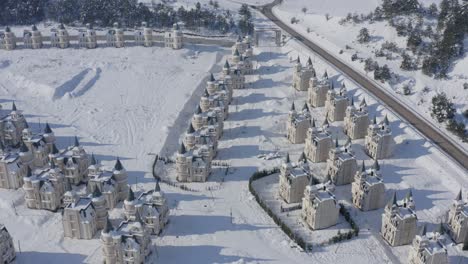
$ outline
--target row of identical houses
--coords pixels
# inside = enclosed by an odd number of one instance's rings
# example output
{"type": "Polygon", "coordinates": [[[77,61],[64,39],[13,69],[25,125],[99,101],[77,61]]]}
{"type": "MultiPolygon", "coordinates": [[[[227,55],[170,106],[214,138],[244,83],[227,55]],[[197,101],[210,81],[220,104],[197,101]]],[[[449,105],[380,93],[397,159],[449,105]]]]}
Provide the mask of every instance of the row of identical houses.
{"type": "Polygon", "coordinates": [[[253,73],[252,59],[253,53],[249,37],[242,38],[240,36],[232,48],[232,53],[230,59],[225,62],[222,71],[222,77],[217,81],[212,73],[207,82],[206,87],[185,134],[182,142],[176,155],[176,177],[179,182],[205,182],[211,172],[211,162],[217,154],[219,139],[223,136],[224,120],[229,116],[229,104],[232,102],[233,90],[245,88],[245,75],[253,73]]]}
{"type": "MultiPolygon", "coordinates": [[[[0,48],[7,50],[14,50],[17,46],[17,42],[22,41],[25,48],[38,49],[43,48],[46,41],[50,42],[50,46],[64,49],[70,47],[72,40],[77,41],[78,46],[84,48],[93,49],[98,46],[98,40],[105,40],[105,45],[111,47],[122,48],[132,39],[134,44],[147,47],[153,46],[159,39],[153,33],[153,29],[149,27],[146,22],[142,22],[141,27],[136,29],[132,35],[125,35],[125,31],[118,23],[114,23],[113,28],[109,29],[104,36],[98,36],[96,32],[90,24],[86,24],[86,30],[80,30],[76,36],[71,36],[63,24],[60,24],[57,29],[52,28],[48,37],[44,37],[35,25],[29,30],[25,30],[21,39],[16,37],[9,27],[6,27],[4,31],[0,33],[0,48]]],[[[183,35],[178,24],[174,24],[172,30],[164,32],[163,42],[165,47],[175,49],[182,49],[184,40],[183,35]]]]}
{"type": "MultiPolygon", "coordinates": [[[[349,99],[344,83],[338,91],[329,79],[326,71],[320,81],[316,76],[311,59],[303,67],[298,57],[295,64],[293,75],[293,87],[299,91],[308,91],[308,100],[299,111],[293,102],[287,120],[287,137],[292,144],[305,143],[304,151],[297,163],[292,163],[288,155],[280,170],[279,187],[279,194],[286,203],[302,203],[302,219],[312,229],[322,229],[335,225],[338,219],[339,207],[333,193],[334,186],[351,184],[352,202],[355,207],[363,211],[375,210],[384,207],[385,189],[378,160],[387,158],[392,155],[393,139],[389,121],[387,117],[378,123],[375,116],[370,120],[365,98],[356,105],[353,98],[349,99]],[[365,152],[375,160],[372,166],[366,166],[364,160],[359,169],[351,144],[351,140],[365,138],[365,152]],[[344,121],[343,131],[349,138],[341,147],[337,138],[333,141],[329,127],[329,122],[344,121]],[[313,163],[326,162],[326,181],[316,184],[317,179],[309,169],[308,160],[313,163]],[[309,107],[325,107],[325,121],[318,127],[315,120],[311,115],[309,107]]],[[[468,203],[462,199],[462,191],[457,195],[449,210],[447,223],[432,233],[426,231],[425,226],[418,232],[415,204],[411,191],[401,200],[397,200],[396,192],[385,207],[382,215],[381,236],[392,246],[412,244],[408,261],[413,264],[432,263],[443,264],[448,263],[447,250],[444,245],[447,233],[455,243],[468,243],[468,203]]]]}
{"type": "MultiPolygon", "coordinates": [[[[26,206],[31,209],[56,211],[61,209],[64,236],[76,239],[93,239],[99,230],[103,230],[101,236],[106,263],[142,263],[151,251],[151,245],[148,241],[150,234],[159,234],[168,221],[169,212],[166,199],[157,181],[154,189],[143,193],[136,197],[128,184],[128,174],[118,157],[113,167],[105,167],[97,161],[94,155],[89,156],[76,137],[72,145],[64,149],[57,148],[55,135],[48,123],[41,133],[33,133],[21,111],[13,104],[11,110],[0,108],[0,189],[24,189],[26,206]],[[115,230],[109,223],[109,210],[115,209],[122,200],[124,205],[125,219],[115,230]],[[111,231],[113,239],[111,244],[107,238],[111,231]]],[[[0,263],[10,263],[15,257],[13,245],[5,227],[0,225],[0,263]]]]}

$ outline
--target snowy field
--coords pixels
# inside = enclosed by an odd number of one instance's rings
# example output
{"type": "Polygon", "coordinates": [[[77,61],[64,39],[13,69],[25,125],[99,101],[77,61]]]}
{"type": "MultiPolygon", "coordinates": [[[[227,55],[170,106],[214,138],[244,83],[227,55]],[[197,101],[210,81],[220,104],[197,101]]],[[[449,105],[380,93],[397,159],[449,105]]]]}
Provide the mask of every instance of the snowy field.
{"type": "MultiPolygon", "coordinates": [[[[409,245],[391,249],[378,236],[381,210],[368,213],[351,212],[361,229],[361,235],[349,241],[321,248],[309,254],[299,251],[254,200],[248,189],[248,179],[257,169],[277,167],[282,160],[262,160],[255,157],[260,153],[290,152],[293,160],[297,160],[304,146],[289,144],[285,138],[287,113],[293,100],[300,104],[306,99],[306,94],[292,90],[292,59],[300,55],[303,61],[311,55],[316,70],[320,75],[325,69],[336,85],[344,81],[357,102],[365,96],[372,116],[375,112],[379,120],[388,113],[397,146],[394,157],[381,162],[388,198],[395,189],[400,198],[412,187],[420,224],[429,223],[429,231],[433,229],[460,188],[468,189],[468,174],[406,124],[325,63],[316,58],[295,41],[289,40],[286,46],[281,48],[263,46],[255,49],[258,74],[247,77],[248,89],[236,90],[216,159],[230,162],[230,172],[226,175],[223,170],[216,170],[207,183],[188,184],[200,192],[188,192],[162,185],[162,189],[166,192],[171,210],[170,222],[161,237],[152,237],[157,250],[152,256],[151,263],[338,263],[395,263],[406,260],[409,245]],[[206,190],[205,186],[217,186],[212,190],[206,190]]],[[[227,50],[204,46],[189,46],[179,51],[157,48],[134,47],[121,49],[105,48],[92,50],[59,49],[0,51],[0,102],[8,108],[13,100],[25,113],[30,124],[37,129],[48,120],[57,136],[59,148],[70,144],[72,136],[77,135],[89,153],[93,153],[107,165],[111,165],[116,156],[120,156],[129,173],[129,182],[138,193],[152,188],[154,183],[149,173],[153,154],[173,155],[177,147],[202,93],[209,70],[213,70],[217,78],[227,50]]],[[[0,190],[0,221],[5,224],[17,244],[19,239],[22,253],[18,255],[18,263],[102,263],[102,256],[98,236],[91,241],[63,238],[61,214],[26,209],[22,191],[0,190]]],[[[463,263],[468,257],[467,253],[461,257],[460,247],[449,247],[452,263],[463,263]]],[[[337,188],[338,200],[350,200],[350,185],[337,188]]],[[[358,158],[371,162],[361,149],[362,141],[356,140],[353,146],[358,158]]],[[[313,116],[322,122],[324,118],[323,109],[313,109],[313,116]]],[[[332,123],[332,130],[344,141],[340,130],[341,122],[332,123]]],[[[111,213],[114,225],[122,218],[120,209],[111,213]]]]}
{"type": "MultiPolygon", "coordinates": [[[[395,28],[389,26],[387,22],[376,22],[371,24],[367,22],[358,24],[348,23],[340,26],[339,21],[349,13],[367,14],[380,4],[381,0],[350,0],[346,1],[334,0],[309,0],[305,1],[289,0],[284,0],[282,4],[273,9],[276,16],[302,34],[339,58],[355,69],[364,73],[364,63],[359,61],[351,61],[351,56],[356,53],[359,58],[365,59],[371,57],[381,65],[387,64],[391,70],[399,75],[400,81],[394,85],[380,84],[409,107],[413,109],[435,125],[444,131],[465,148],[468,148],[468,143],[463,143],[454,135],[446,130],[444,124],[440,124],[430,117],[431,98],[438,93],[445,92],[448,98],[452,100],[457,110],[457,119],[464,122],[468,127],[468,120],[462,116],[462,112],[468,108],[468,90],[463,90],[463,84],[468,82],[468,60],[466,56],[455,61],[452,69],[447,80],[436,80],[423,74],[419,71],[402,71],[400,67],[401,59],[391,60],[375,57],[374,50],[379,49],[384,41],[393,41],[401,48],[406,48],[406,37],[398,37],[395,28]],[[357,42],[358,31],[364,27],[368,28],[373,40],[364,45],[357,42]],[[403,95],[402,90],[404,85],[413,86],[411,95],[407,96],[403,95]],[[290,24],[292,16],[300,20],[297,24],[290,24]],[[304,6],[308,9],[305,14],[301,11],[304,6]],[[329,14],[331,18],[327,21],[324,14],[329,14]],[[311,33],[306,33],[308,28],[311,33]],[[346,49],[347,45],[352,49],[346,49]],[[339,54],[342,49],[343,53],[339,54]]],[[[432,3],[439,4],[440,0],[418,1],[427,7],[432,3]]],[[[464,40],[466,46],[468,40],[464,40]]]]}

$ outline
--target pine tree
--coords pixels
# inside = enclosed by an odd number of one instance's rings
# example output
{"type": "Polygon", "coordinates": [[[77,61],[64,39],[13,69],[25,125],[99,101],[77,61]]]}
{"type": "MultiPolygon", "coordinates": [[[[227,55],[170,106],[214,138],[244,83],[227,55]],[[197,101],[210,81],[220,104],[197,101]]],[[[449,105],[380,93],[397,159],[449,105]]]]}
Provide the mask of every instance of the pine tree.
{"type": "Polygon", "coordinates": [[[359,33],[359,34],[357,38],[358,42],[362,43],[366,43],[370,41],[370,37],[369,32],[367,28],[362,28],[359,33]]]}
{"type": "Polygon", "coordinates": [[[415,70],[415,66],[411,58],[407,53],[403,53],[402,56],[402,62],[400,66],[401,69],[408,71],[415,70]]]}
{"type": "Polygon", "coordinates": [[[454,105],[447,97],[445,93],[442,92],[432,98],[432,104],[431,115],[440,123],[453,118],[456,110],[455,111],[454,105]]]}

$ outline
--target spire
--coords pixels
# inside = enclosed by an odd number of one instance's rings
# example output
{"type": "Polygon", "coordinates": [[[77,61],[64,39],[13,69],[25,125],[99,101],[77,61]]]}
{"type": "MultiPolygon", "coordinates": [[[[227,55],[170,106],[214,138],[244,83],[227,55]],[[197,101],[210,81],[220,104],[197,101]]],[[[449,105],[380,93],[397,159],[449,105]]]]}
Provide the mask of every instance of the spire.
{"type": "Polygon", "coordinates": [[[291,111],[295,111],[295,107],[294,100],[291,106],[291,110],[290,108],[291,111]]]}
{"type": "Polygon", "coordinates": [[[289,153],[286,154],[285,163],[288,163],[286,164],[290,163],[290,158],[289,153]]]}
{"type": "Polygon", "coordinates": [[[160,192],[161,190],[158,178],[156,181],[155,189],[154,187],[154,192],[160,192]]]}
{"type": "Polygon", "coordinates": [[[101,191],[100,190],[96,185],[92,194],[93,198],[101,197],[102,195],[101,191]]]}
{"type": "Polygon", "coordinates": [[[105,226],[103,230],[103,233],[109,233],[114,230],[114,229],[110,220],[108,216],[107,219],[105,226]]]}
{"type": "Polygon", "coordinates": [[[305,153],[303,151],[300,156],[298,161],[301,162],[305,162],[307,160],[306,157],[305,153]]]}
{"type": "Polygon", "coordinates": [[[46,123],[46,127],[45,125],[44,133],[48,134],[52,133],[52,131],[47,121],[46,123]]]}
{"type": "Polygon", "coordinates": [[[30,166],[28,164],[27,169],[26,177],[28,177],[28,178],[32,176],[32,170],[30,166]]]}
{"type": "Polygon", "coordinates": [[[200,105],[198,105],[196,110],[195,114],[201,114],[202,113],[202,109],[201,109],[200,105]]]}
{"type": "Polygon", "coordinates": [[[236,47],[234,54],[234,56],[240,56],[238,49],[236,47]]]}
{"type": "Polygon", "coordinates": [[[364,160],[362,161],[361,172],[365,172],[366,170],[365,164],[364,160]]]}
{"type": "Polygon", "coordinates": [[[367,103],[364,97],[360,104],[360,106],[367,106],[367,103]]]}
{"type": "Polygon", "coordinates": [[[115,164],[114,169],[115,170],[120,171],[124,169],[122,164],[121,163],[120,159],[119,158],[118,156],[115,164]]]}
{"type": "Polygon", "coordinates": [[[334,83],[332,80],[330,83],[330,90],[332,90],[336,87],[334,87],[334,83]]]}
{"type": "Polygon", "coordinates": [[[7,27],[6,25],[5,32],[9,33],[7,32],[11,32],[11,30],[8,25],[7,27]]]}
{"type": "Polygon", "coordinates": [[[21,141],[20,152],[25,153],[29,151],[29,149],[24,142],[25,141],[21,141]]]}
{"type": "Polygon", "coordinates": [[[396,192],[394,192],[392,197],[391,200],[390,199],[387,205],[387,207],[393,207],[394,205],[397,206],[397,201],[396,192]]]}
{"type": "Polygon", "coordinates": [[[215,80],[213,73],[210,73],[210,81],[212,82],[216,81],[215,80]]]}
{"type": "Polygon", "coordinates": [[[457,201],[462,201],[462,190],[461,188],[455,199],[457,201]]]}
{"type": "Polygon", "coordinates": [[[427,229],[426,224],[424,224],[422,230],[420,234],[420,236],[425,236],[427,232],[427,229]]]}
{"type": "Polygon", "coordinates": [[[311,66],[312,65],[312,61],[310,57],[309,56],[307,63],[308,66],[311,66]]]}
{"type": "Polygon", "coordinates": [[[343,89],[347,88],[346,87],[345,83],[343,80],[341,87],[343,89]]]}
{"type": "Polygon", "coordinates": [[[380,166],[377,159],[374,159],[373,168],[374,170],[379,171],[380,171],[380,166]]]}
{"type": "Polygon", "coordinates": [[[13,102],[12,105],[12,111],[17,111],[17,108],[15,102],[13,102]]]}
{"type": "Polygon", "coordinates": [[[135,199],[135,197],[134,192],[133,192],[131,187],[129,187],[129,189],[127,197],[127,199],[125,200],[130,201],[134,201],[135,199]]]}
{"type": "Polygon", "coordinates": [[[94,154],[92,154],[91,157],[91,163],[90,161],[91,165],[96,165],[97,163],[96,159],[95,158],[94,154]]]}
{"type": "Polygon", "coordinates": [[[336,137],[335,140],[335,147],[338,148],[339,146],[338,137],[336,137]]]}
{"type": "Polygon", "coordinates": [[[324,79],[328,79],[328,74],[326,70],[325,71],[323,77],[324,79]]]}
{"type": "Polygon", "coordinates": [[[5,149],[5,145],[4,145],[2,140],[0,140],[0,148],[3,152],[5,149]]]}
{"type": "Polygon", "coordinates": [[[384,124],[388,126],[389,125],[389,121],[387,115],[385,115],[384,120],[384,124]]]}
{"type": "Polygon", "coordinates": [[[306,102],[305,102],[303,107],[302,110],[302,111],[306,110],[305,111],[309,112],[309,108],[306,102]]]}
{"type": "Polygon", "coordinates": [[[228,60],[226,60],[224,65],[224,69],[225,68],[229,69],[230,67],[228,60]]]}
{"type": "Polygon", "coordinates": [[[445,233],[445,230],[443,225],[442,222],[440,222],[437,228],[437,232],[442,235],[443,234],[445,233]]]}
{"type": "Polygon", "coordinates": [[[52,148],[52,154],[58,154],[59,152],[58,148],[56,147],[55,143],[53,143],[52,148]]]}
{"type": "Polygon", "coordinates": [[[178,154],[185,154],[186,153],[186,149],[184,143],[182,142],[178,152],[180,153],[178,154]]]}
{"type": "Polygon", "coordinates": [[[195,132],[195,130],[191,122],[190,122],[189,126],[187,130],[187,134],[191,134],[195,132]]]}
{"type": "Polygon", "coordinates": [[[143,221],[142,221],[140,212],[137,210],[135,216],[135,222],[138,222],[142,224],[143,226],[143,221]]]}
{"type": "Polygon", "coordinates": [[[374,125],[378,123],[377,122],[376,115],[374,115],[373,119],[373,123],[374,125]]]}
{"type": "Polygon", "coordinates": [[[62,22],[59,26],[60,31],[61,30],[64,30],[65,28],[63,23],[62,22]]]}
{"type": "Polygon", "coordinates": [[[74,145],[75,147],[79,147],[80,145],[79,141],[76,135],[74,138],[74,145]]]}
{"type": "Polygon", "coordinates": [[[37,29],[36,25],[33,25],[32,27],[32,31],[37,31],[37,29]]]}
{"type": "Polygon", "coordinates": [[[329,114],[327,114],[324,121],[322,126],[327,126],[328,127],[329,126],[328,115],[329,114]]]}
{"type": "Polygon", "coordinates": [[[51,159],[50,163],[50,167],[51,169],[55,169],[56,167],[55,163],[53,159],[51,159]]]}
{"type": "Polygon", "coordinates": [[[209,96],[209,94],[206,88],[203,95],[203,97],[204,97],[208,98],[209,96]]]}
{"type": "Polygon", "coordinates": [[[300,64],[301,63],[299,55],[298,56],[296,60],[296,63],[300,64]]]}
{"type": "Polygon", "coordinates": [[[312,118],[311,124],[312,125],[310,126],[315,128],[316,127],[315,120],[316,119],[312,118]]]}
{"type": "Polygon", "coordinates": [[[413,196],[412,194],[412,190],[410,188],[406,196],[406,198],[409,202],[410,199],[411,201],[413,196]]]}
{"type": "Polygon", "coordinates": [[[354,106],[354,98],[355,97],[351,96],[351,101],[350,106],[354,106]]]}
{"type": "Polygon", "coordinates": [[[237,42],[241,42],[242,40],[242,39],[241,35],[238,35],[237,42]]]}

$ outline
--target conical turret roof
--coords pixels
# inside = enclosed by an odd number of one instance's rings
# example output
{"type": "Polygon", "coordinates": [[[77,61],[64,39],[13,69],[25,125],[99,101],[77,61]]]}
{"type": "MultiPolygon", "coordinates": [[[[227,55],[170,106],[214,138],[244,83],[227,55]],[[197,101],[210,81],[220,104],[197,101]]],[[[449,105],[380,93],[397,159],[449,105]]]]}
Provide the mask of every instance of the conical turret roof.
{"type": "Polygon", "coordinates": [[[48,134],[52,133],[52,131],[48,122],[46,122],[45,129],[44,128],[44,133],[48,134]]]}
{"type": "Polygon", "coordinates": [[[206,88],[204,91],[203,97],[208,98],[209,96],[209,94],[206,88]]]}
{"type": "Polygon", "coordinates": [[[224,65],[224,69],[225,68],[229,69],[230,67],[228,60],[226,60],[224,65]]]}
{"type": "Polygon", "coordinates": [[[20,150],[20,152],[25,153],[29,151],[29,149],[24,142],[25,141],[21,141],[20,150]]]}
{"type": "Polygon", "coordinates": [[[315,128],[316,127],[315,118],[312,118],[311,125],[312,128],[315,128]]]}
{"type": "Polygon", "coordinates": [[[154,187],[154,192],[160,192],[161,190],[159,182],[159,180],[156,180],[155,189],[154,187]]]}
{"type": "Polygon", "coordinates": [[[28,177],[28,178],[32,176],[32,170],[30,166],[28,164],[27,169],[26,177],[28,177]]]}
{"type": "Polygon", "coordinates": [[[310,57],[308,57],[307,65],[310,66],[312,65],[312,61],[310,57]]]}
{"type": "Polygon", "coordinates": [[[17,111],[17,108],[15,102],[13,102],[12,105],[12,111],[17,111]]]}
{"type": "Polygon", "coordinates": [[[129,187],[129,189],[126,200],[129,201],[133,201],[135,200],[135,196],[133,191],[131,187],[129,187]]]}
{"type": "Polygon", "coordinates": [[[384,119],[384,123],[385,125],[389,125],[389,121],[387,115],[385,115],[384,119]]]}
{"type": "Polygon", "coordinates": [[[425,236],[427,232],[427,229],[426,224],[424,224],[420,234],[420,236],[425,236]]]}
{"type": "Polygon", "coordinates": [[[79,147],[80,145],[77,135],[76,137],[75,135],[74,140],[74,145],[75,147],[79,147]]]}
{"type": "Polygon", "coordinates": [[[302,152],[300,156],[298,161],[301,162],[305,162],[307,160],[306,156],[304,152],[302,152]]]}
{"type": "Polygon", "coordinates": [[[309,108],[306,102],[305,102],[303,106],[302,110],[305,111],[309,112],[309,108]]]}
{"type": "Polygon", "coordinates": [[[102,232],[105,233],[109,233],[113,231],[114,229],[110,220],[108,216],[107,219],[107,220],[104,228],[102,232]]]}
{"type": "Polygon", "coordinates": [[[185,154],[186,153],[186,149],[184,143],[182,142],[179,149],[178,153],[181,154],[185,154]]]}
{"type": "Polygon", "coordinates": [[[55,143],[53,143],[52,148],[52,154],[58,154],[59,152],[58,148],[56,147],[55,143]]]}
{"type": "Polygon", "coordinates": [[[115,164],[114,169],[115,170],[120,171],[124,169],[124,168],[118,156],[115,164]]]}
{"type": "Polygon", "coordinates": [[[290,110],[293,111],[295,111],[295,105],[293,100],[290,110]]]}
{"type": "Polygon", "coordinates": [[[5,32],[9,33],[7,32],[11,32],[11,30],[9,26],[6,26],[5,31],[5,32]]]}
{"type": "Polygon", "coordinates": [[[380,171],[380,166],[377,159],[374,159],[373,168],[374,170],[379,171],[380,171]]]}
{"type": "Polygon", "coordinates": [[[212,82],[216,81],[215,80],[213,73],[210,73],[210,81],[212,82]]]}
{"type": "Polygon", "coordinates": [[[374,114],[373,119],[373,123],[374,125],[377,124],[376,114],[375,116],[374,114]]]}
{"type": "Polygon", "coordinates": [[[323,77],[323,78],[328,79],[328,74],[326,70],[325,71],[323,77]]]}
{"type": "Polygon", "coordinates": [[[300,64],[301,63],[299,55],[298,56],[296,60],[296,63],[300,64]]]}
{"type": "Polygon", "coordinates": [[[32,27],[32,31],[37,31],[38,30],[36,26],[37,25],[33,25],[32,27]]]}
{"type": "Polygon", "coordinates": [[[90,164],[92,165],[96,165],[97,163],[97,159],[96,161],[95,157],[93,153],[91,156],[91,159],[90,164]]]}
{"type": "Polygon", "coordinates": [[[95,198],[103,196],[102,195],[102,194],[99,188],[97,187],[95,187],[92,195],[94,199],[95,198]]]}
{"type": "Polygon", "coordinates": [[[365,164],[364,160],[362,161],[361,172],[365,172],[366,170],[365,164]]]}
{"type": "Polygon", "coordinates": [[[290,163],[290,158],[289,153],[287,153],[285,159],[285,163],[290,163]]]}
{"type": "Polygon", "coordinates": [[[234,56],[240,56],[239,51],[236,47],[234,54],[234,56]]]}
{"type": "Polygon", "coordinates": [[[190,121],[189,126],[187,130],[187,133],[190,134],[194,133],[195,131],[195,130],[191,122],[190,121]]]}
{"type": "Polygon", "coordinates": [[[66,29],[65,28],[63,23],[61,23],[58,28],[62,30],[66,29]]]}
{"type": "Polygon", "coordinates": [[[457,195],[455,199],[457,201],[462,201],[462,189],[460,189],[458,194],[457,195]]]}

